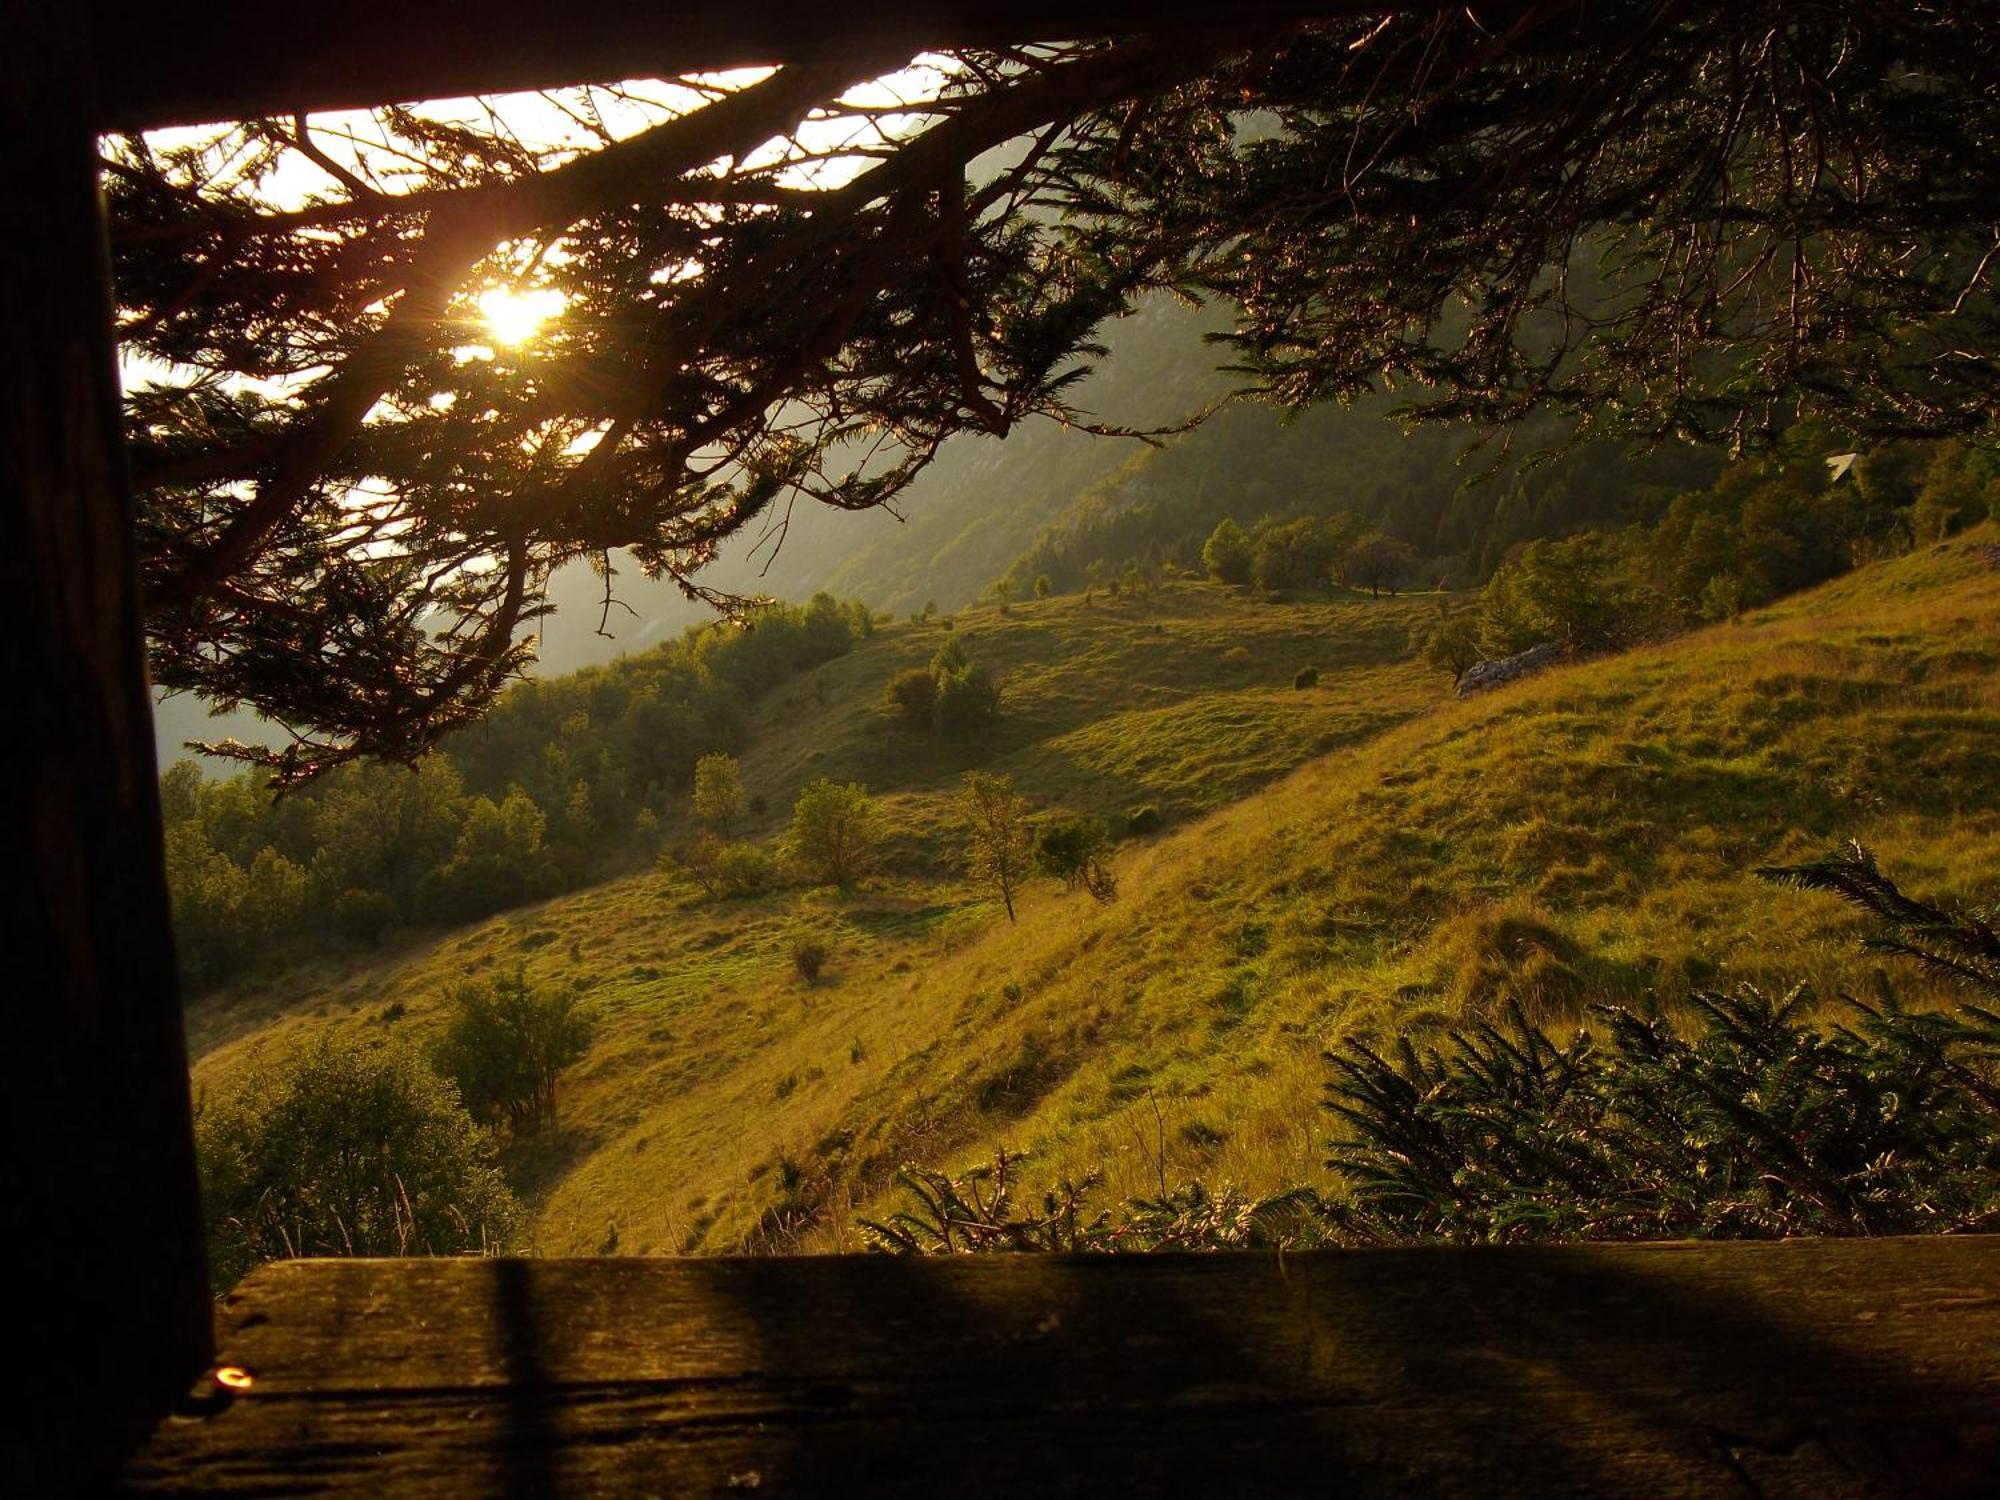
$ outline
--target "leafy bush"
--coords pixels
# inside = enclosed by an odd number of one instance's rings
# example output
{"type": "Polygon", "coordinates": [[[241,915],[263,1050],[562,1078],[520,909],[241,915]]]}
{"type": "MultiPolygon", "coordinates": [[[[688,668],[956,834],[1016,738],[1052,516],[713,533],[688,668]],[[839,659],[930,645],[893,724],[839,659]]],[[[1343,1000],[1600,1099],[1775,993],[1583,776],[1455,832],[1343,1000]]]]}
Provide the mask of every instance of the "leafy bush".
{"type": "Polygon", "coordinates": [[[1455,607],[1448,596],[1439,596],[1436,617],[1428,623],[1413,629],[1410,644],[1427,666],[1450,674],[1455,688],[1469,669],[1483,659],[1478,618],[1470,611],[1455,607]]]}
{"type": "Polygon", "coordinates": [[[1553,641],[1568,651],[1581,653],[1625,645],[1658,626],[1664,616],[1660,602],[1636,575],[1636,536],[1586,532],[1558,541],[1536,540],[1496,573],[1487,588],[1482,605],[1480,644],[1489,656],[1504,657],[1545,641],[1553,641]]]}
{"type": "Polygon", "coordinates": [[[746,841],[723,845],[716,854],[715,879],[720,893],[733,898],[746,898],[764,894],[777,886],[779,879],[778,865],[761,846],[746,841]]]}
{"type": "Polygon", "coordinates": [[[911,668],[891,678],[885,689],[885,702],[890,711],[898,714],[915,727],[929,729],[933,723],[933,707],[937,694],[937,680],[932,671],[921,668],[911,668]]]}
{"type": "Polygon", "coordinates": [[[396,925],[399,913],[397,903],[386,892],[364,889],[351,889],[340,892],[334,900],[331,915],[332,926],[340,936],[371,945],[379,944],[390,928],[396,925]]]}
{"type": "Polygon", "coordinates": [[[258,1263],[279,1257],[448,1254],[504,1249],[519,1228],[520,1208],[487,1158],[484,1141],[449,1084],[437,1077],[409,1047],[396,1043],[370,1045],[322,1032],[298,1048],[282,1064],[254,1077],[221,1107],[205,1103],[197,1116],[197,1143],[213,1278],[226,1289],[258,1263]]]}
{"type": "Polygon", "coordinates": [[[1341,580],[1354,589],[1366,588],[1376,597],[1385,589],[1395,594],[1406,582],[1418,563],[1413,549],[1400,540],[1379,535],[1361,539],[1347,550],[1341,561],[1341,580]]]}
{"type": "Polygon", "coordinates": [[[795,969],[807,983],[815,983],[820,978],[830,952],[824,943],[813,937],[802,937],[794,941],[790,952],[795,969]]]}
{"type": "Polygon", "coordinates": [[[1202,547],[1203,564],[1211,578],[1229,584],[1247,584],[1251,576],[1252,556],[1249,539],[1234,519],[1224,518],[1216,527],[1202,547]]]}
{"type": "Polygon", "coordinates": [[[974,665],[939,674],[932,708],[933,726],[942,737],[961,741],[978,739],[989,733],[1000,717],[1000,697],[997,685],[983,666],[974,665]]]}
{"type": "Polygon", "coordinates": [[[788,840],[788,853],[814,881],[846,887],[873,870],[880,840],[880,815],[876,804],[860,784],[836,784],[824,776],[806,785],[797,799],[788,840]]]}
{"type": "Polygon", "coordinates": [[[587,1053],[595,1029],[592,1020],[580,1010],[573,986],[539,989],[529,984],[521,967],[511,973],[459,984],[448,995],[449,1023],[433,1054],[438,1073],[454,1082],[468,1112],[480,1123],[492,1125],[505,1121],[516,1135],[529,1133],[555,1121],[557,1078],[587,1053]]]}
{"type": "Polygon", "coordinates": [[[1110,836],[1101,819],[1070,815],[1050,821],[1040,830],[1035,843],[1035,866],[1046,875],[1061,880],[1070,892],[1083,890],[1102,903],[1109,903],[1116,895],[1116,880],[1105,861],[1110,836]]]}
{"type": "Polygon", "coordinates": [[[885,705],[914,727],[931,730],[948,739],[973,740],[986,735],[1000,715],[1000,697],[997,684],[983,667],[970,662],[962,638],[953,635],[936,651],[927,669],[910,669],[896,675],[885,687],[885,705]]]}
{"type": "Polygon", "coordinates": [[[1323,586],[1353,540],[1347,533],[1350,519],[1342,515],[1337,521],[1306,517],[1280,522],[1268,519],[1258,525],[1251,539],[1251,579],[1260,590],[1316,589],[1323,586]]]}

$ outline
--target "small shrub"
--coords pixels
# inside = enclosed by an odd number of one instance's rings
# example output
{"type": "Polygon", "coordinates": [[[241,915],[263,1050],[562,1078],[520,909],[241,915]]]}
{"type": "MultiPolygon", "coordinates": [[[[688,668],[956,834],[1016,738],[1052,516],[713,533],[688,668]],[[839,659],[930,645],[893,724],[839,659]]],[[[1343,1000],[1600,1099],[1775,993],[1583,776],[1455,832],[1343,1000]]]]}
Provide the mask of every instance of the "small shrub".
{"type": "Polygon", "coordinates": [[[1057,819],[1045,825],[1036,838],[1035,863],[1040,872],[1062,881],[1071,893],[1082,889],[1101,903],[1109,903],[1116,895],[1116,879],[1103,859],[1110,839],[1102,820],[1074,816],[1057,819]]]}
{"type": "Polygon", "coordinates": [[[943,737],[963,741],[977,740],[987,735],[999,719],[1001,706],[998,688],[984,666],[973,665],[956,670],[938,674],[932,711],[934,729],[943,737]]]}
{"type": "Polygon", "coordinates": [[[1316,687],[1319,680],[1319,675],[1316,668],[1308,666],[1300,669],[1294,676],[1292,685],[1295,690],[1302,690],[1316,687]]]}
{"type": "Polygon", "coordinates": [[[696,883],[708,895],[712,897],[722,893],[721,858],[725,845],[718,835],[708,830],[703,830],[664,853],[658,864],[663,873],[680,873],[696,883]]]}
{"type": "Polygon", "coordinates": [[[771,856],[760,846],[745,842],[724,845],[719,851],[716,862],[716,880],[721,893],[734,898],[744,898],[765,894],[779,883],[777,867],[771,856]]]}
{"type": "Polygon", "coordinates": [[[913,726],[928,730],[933,725],[933,711],[937,693],[937,678],[931,670],[920,668],[913,668],[898,674],[890,680],[885,689],[885,705],[913,726]]]}
{"type": "Polygon", "coordinates": [[[816,983],[822,974],[829,953],[825,944],[815,938],[803,937],[793,943],[791,951],[792,962],[799,975],[809,984],[816,983]]]}

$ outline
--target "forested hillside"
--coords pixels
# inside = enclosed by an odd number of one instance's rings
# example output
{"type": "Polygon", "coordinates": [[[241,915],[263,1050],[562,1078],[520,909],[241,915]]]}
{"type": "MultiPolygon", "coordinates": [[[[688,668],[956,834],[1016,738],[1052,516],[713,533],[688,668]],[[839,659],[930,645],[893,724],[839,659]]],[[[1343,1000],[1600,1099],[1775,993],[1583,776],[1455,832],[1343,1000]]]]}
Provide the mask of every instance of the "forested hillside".
{"type": "Polygon", "coordinates": [[[514,975],[589,1012],[594,1038],[558,1086],[553,1123],[507,1144],[502,1161],[528,1212],[526,1241],[550,1253],[853,1246],[853,1216],[881,1206],[902,1161],[955,1165],[1003,1146],[1028,1149],[1033,1180],[1104,1166],[1114,1196],[1194,1174],[1258,1191],[1324,1180],[1323,1050],[1337,1041],[1438,1028],[1518,1003],[1557,1027],[1588,1021],[1596,999],[1676,1004],[1691,986],[1743,981],[1875,993],[1877,963],[1853,947],[1854,918],[1829,898],[1758,882],[1751,870],[1859,837],[1913,887],[1989,899],[2000,799],[2000,571],[1987,527],[1688,633],[1579,662],[1464,701],[1410,646],[1436,599],[1347,594],[1277,604],[1204,581],[1031,601],[892,626],[763,693],[745,721],[736,844],[775,850],[796,798],[816,782],[865,785],[881,837],[871,873],[732,894],[672,855],[694,818],[661,828],[663,866],[432,939],[395,938],[381,957],[330,958],[202,1000],[190,1014],[199,1085],[218,1098],[309,1034],[428,1047],[444,1035],[461,982],[514,975]],[[996,893],[963,866],[966,770],[1009,776],[1042,826],[1082,813],[1126,831],[1104,854],[1110,900],[1039,874],[1024,883],[1011,924],[996,893]],[[996,680],[1001,713],[968,741],[915,722],[883,698],[889,682],[945,656],[996,680]]]}
{"type": "MultiPolygon", "coordinates": [[[[1043,574],[1064,592],[1116,574],[1128,561],[1196,563],[1201,540],[1219,520],[1353,511],[1413,546],[1433,575],[1478,583],[1520,541],[1646,517],[1680,490],[1711,480],[1720,460],[1712,453],[1675,447],[1644,455],[1600,442],[1523,473],[1518,459],[1561,435],[1542,423],[1516,435],[1513,461],[1489,476],[1500,446],[1470,452],[1466,433],[1431,429],[1408,435],[1392,415],[1396,400],[1379,396],[1355,407],[1323,406],[1290,416],[1265,403],[1244,400],[1155,448],[1130,438],[1094,436],[1044,420],[1027,423],[1002,443],[978,435],[955,438],[890,512],[846,513],[801,500],[756,534],[732,543],[705,576],[716,588],[793,600],[824,590],[896,614],[968,604],[1004,577],[1022,594],[1043,574]]],[[[1229,388],[1217,366],[1226,354],[1202,343],[1224,320],[1157,297],[1105,332],[1107,354],[1078,400],[1098,420],[1139,430],[1172,429],[1229,388]]],[[[580,563],[558,573],[549,591],[557,610],[540,624],[537,675],[558,675],[652,645],[713,616],[669,583],[648,581],[631,558],[614,553],[616,607],[604,610],[602,581],[580,563]]],[[[162,764],[178,758],[185,740],[236,735],[279,742],[282,735],[239,716],[217,726],[194,699],[178,698],[161,706],[162,764]]]]}

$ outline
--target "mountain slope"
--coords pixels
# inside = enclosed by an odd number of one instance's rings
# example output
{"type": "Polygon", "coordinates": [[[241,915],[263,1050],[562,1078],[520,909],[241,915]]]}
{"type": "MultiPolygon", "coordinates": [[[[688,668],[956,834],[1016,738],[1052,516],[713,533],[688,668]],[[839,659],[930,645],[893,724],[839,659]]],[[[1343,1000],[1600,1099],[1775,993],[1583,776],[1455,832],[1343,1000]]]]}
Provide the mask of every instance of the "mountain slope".
{"type": "Polygon", "coordinates": [[[1106,908],[1038,888],[1011,929],[993,903],[945,873],[944,800],[964,760],[909,738],[874,706],[882,680],[935,649],[943,631],[906,625],[827,667],[826,707],[812,683],[766,707],[745,778],[778,809],[809,775],[859,776],[885,795],[899,829],[895,874],[846,899],[826,890],[712,903],[667,876],[638,876],[452,935],[432,949],[209,1004],[191,1016],[201,1085],[222,1089],[308,1025],[428,1032],[447,982],[519,962],[540,979],[582,978],[603,1020],[600,1043],[564,1086],[564,1126],[512,1164],[536,1211],[536,1244],[553,1253],[848,1244],[841,1230],[904,1158],[955,1162],[1002,1145],[1033,1148],[1043,1175],[1106,1166],[1115,1193],[1194,1173],[1261,1189],[1321,1176],[1320,1052],[1332,1037],[1436,1025],[1517,998],[1547,1019],[1582,1018],[1589,998],[1674,997],[1692,983],[1809,981],[1826,991],[1872,983],[1846,915],[1829,900],[1758,883],[1750,868],[1860,837],[1913,889],[1988,895],[2000,848],[2000,575],[1986,558],[1992,530],[1864,571],[1730,624],[1454,702],[1409,662],[1400,637],[1421,603],[1260,605],[1191,583],[1116,604],[1069,599],[959,617],[973,657],[1001,671],[1013,716],[989,760],[1041,803],[1105,809],[1158,800],[1178,822],[1118,856],[1119,900],[1106,908]],[[790,966],[792,941],[809,931],[833,950],[826,977],[810,986],[790,966]],[[1300,693],[1284,685],[1309,662],[1321,685],[1300,693]]]}

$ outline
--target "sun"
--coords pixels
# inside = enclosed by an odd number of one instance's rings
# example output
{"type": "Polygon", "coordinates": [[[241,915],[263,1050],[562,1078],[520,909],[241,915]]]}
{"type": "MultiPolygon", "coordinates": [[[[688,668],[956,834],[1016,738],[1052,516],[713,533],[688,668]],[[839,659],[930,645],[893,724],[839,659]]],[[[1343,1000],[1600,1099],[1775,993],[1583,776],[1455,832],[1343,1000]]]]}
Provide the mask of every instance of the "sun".
{"type": "Polygon", "coordinates": [[[523,291],[497,286],[480,294],[476,304],[485,323],[487,336],[496,346],[517,346],[533,338],[547,322],[560,314],[566,306],[566,300],[560,292],[547,288],[523,291]]]}

